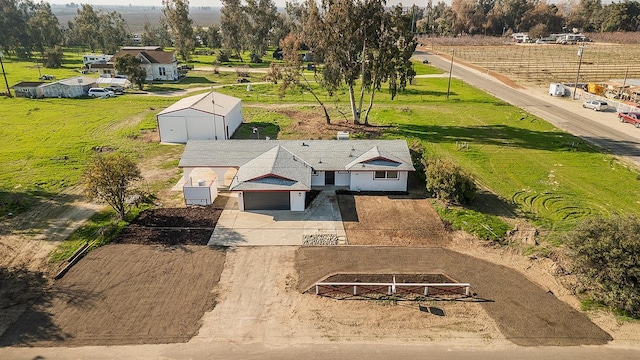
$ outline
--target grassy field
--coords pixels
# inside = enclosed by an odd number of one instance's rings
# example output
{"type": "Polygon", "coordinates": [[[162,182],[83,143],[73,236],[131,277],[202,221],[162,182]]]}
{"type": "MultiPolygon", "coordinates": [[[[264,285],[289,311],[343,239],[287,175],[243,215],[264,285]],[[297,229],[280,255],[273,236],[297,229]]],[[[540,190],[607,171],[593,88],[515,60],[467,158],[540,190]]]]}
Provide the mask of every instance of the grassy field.
{"type": "MultiPolygon", "coordinates": [[[[507,207],[512,207],[553,236],[573,227],[575,222],[588,216],[606,216],[615,212],[623,214],[639,214],[640,182],[636,171],[626,167],[589,144],[457,80],[453,80],[450,101],[445,99],[448,78],[420,78],[393,101],[384,89],[377,96],[370,120],[376,126],[374,136],[422,140],[429,156],[449,157],[474,176],[482,186],[496,193],[507,207]],[[625,184],[625,191],[616,191],[614,184],[625,184]]],[[[5,141],[0,150],[0,196],[44,192],[52,194],[78,182],[87,159],[101,149],[118,149],[139,155],[141,159],[167,151],[165,147],[136,139],[142,129],[155,127],[155,114],[179,98],[128,94],[114,99],[0,99],[0,133],[5,141]]],[[[249,92],[245,86],[228,86],[217,90],[241,98],[245,105],[245,120],[262,128],[261,135],[276,138],[309,137],[308,133],[297,131],[293,125],[309,115],[322,116],[310,94],[291,92],[281,99],[277,85],[255,85],[249,92]]],[[[348,109],[348,96],[344,91],[331,98],[322,94],[323,100],[331,109],[335,122],[344,121],[334,108],[348,109]]],[[[192,72],[183,83],[189,86],[210,86],[209,78],[217,75],[204,72],[192,72]]],[[[245,127],[239,130],[238,137],[250,137],[245,127]]],[[[430,68],[420,64],[419,72],[428,72],[430,68]]]]}

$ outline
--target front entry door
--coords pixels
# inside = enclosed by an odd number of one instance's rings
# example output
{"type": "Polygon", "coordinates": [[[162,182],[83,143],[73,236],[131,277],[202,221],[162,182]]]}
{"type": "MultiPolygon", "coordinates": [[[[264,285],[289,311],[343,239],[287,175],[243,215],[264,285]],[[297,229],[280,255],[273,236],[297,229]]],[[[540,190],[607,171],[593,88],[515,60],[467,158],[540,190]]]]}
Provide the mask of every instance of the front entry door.
{"type": "Polygon", "coordinates": [[[325,186],[334,185],[335,185],[335,171],[325,171],[325,186]]]}

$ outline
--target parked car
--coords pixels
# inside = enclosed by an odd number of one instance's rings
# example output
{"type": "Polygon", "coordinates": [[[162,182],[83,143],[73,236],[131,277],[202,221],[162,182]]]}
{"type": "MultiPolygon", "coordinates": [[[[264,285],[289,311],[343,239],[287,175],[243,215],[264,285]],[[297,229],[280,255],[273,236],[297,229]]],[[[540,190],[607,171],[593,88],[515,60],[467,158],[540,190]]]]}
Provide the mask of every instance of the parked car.
{"type": "Polygon", "coordinates": [[[178,69],[183,70],[193,70],[195,66],[187,64],[183,64],[178,67],[178,69]]]}
{"type": "Polygon", "coordinates": [[[602,111],[608,109],[608,105],[607,102],[599,100],[591,100],[587,101],[582,104],[583,108],[586,108],[591,109],[595,111],[602,111]]]}
{"type": "Polygon", "coordinates": [[[116,94],[122,94],[125,92],[125,88],[121,86],[117,85],[113,85],[106,87],[103,89],[114,92],[116,94]]]}
{"type": "Polygon", "coordinates": [[[55,80],[55,76],[54,75],[50,75],[46,74],[47,75],[42,75],[40,78],[40,80],[55,80]]]}
{"type": "Polygon", "coordinates": [[[624,122],[629,123],[635,125],[636,128],[640,128],[640,112],[620,112],[619,114],[618,112],[618,117],[621,122],[624,122]]]}
{"type": "Polygon", "coordinates": [[[237,81],[237,83],[248,83],[251,81],[245,78],[238,78],[237,81]]]}
{"type": "Polygon", "coordinates": [[[91,88],[88,90],[88,94],[90,97],[99,98],[105,98],[114,97],[115,93],[112,91],[108,90],[105,88],[91,88]]]}

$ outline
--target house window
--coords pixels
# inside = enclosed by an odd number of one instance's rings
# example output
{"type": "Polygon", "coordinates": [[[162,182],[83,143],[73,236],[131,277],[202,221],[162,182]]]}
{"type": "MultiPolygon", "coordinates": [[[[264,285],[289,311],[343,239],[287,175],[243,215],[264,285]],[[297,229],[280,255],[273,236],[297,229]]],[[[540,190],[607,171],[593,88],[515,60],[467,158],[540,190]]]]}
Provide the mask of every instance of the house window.
{"type": "Polygon", "coordinates": [[[159,67],[159,72],[160,76],[166,76],[166,71],[164,67],[159,67]]]}
{"type": "Polygon", "coordinates": [[[398,179],[398,172],[396,171],[375,171],[374,174],[374,179],[398,179]]]}

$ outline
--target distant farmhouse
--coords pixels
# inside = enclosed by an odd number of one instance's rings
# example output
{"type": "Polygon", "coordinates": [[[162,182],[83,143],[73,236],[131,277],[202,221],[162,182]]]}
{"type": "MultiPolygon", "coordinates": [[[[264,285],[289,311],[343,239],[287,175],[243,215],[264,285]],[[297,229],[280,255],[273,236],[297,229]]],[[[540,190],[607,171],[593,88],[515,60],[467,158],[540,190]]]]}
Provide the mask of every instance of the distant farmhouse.
{"type": "Polygon", "coordinates": [[[174,81],[179,79],[178,62],[174,52],[165,51],[159,46],[147,46],[143,47],[122,47],[117,53],[113,55],[108,62],[92,64],[91,69],[98,71],[100,77],[105,78],[113,78],[121,76],[115,69],[115,63],[117,59],[128,54],[138,58],[142,61],[141,67],[146,70],[147,76],[146,81],[174,81]]]}

